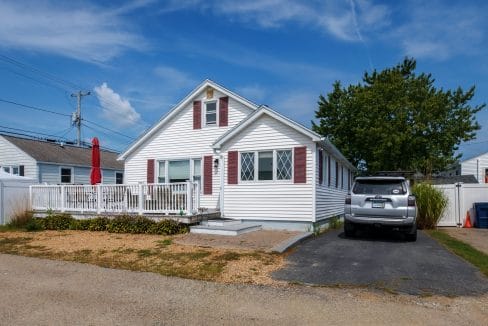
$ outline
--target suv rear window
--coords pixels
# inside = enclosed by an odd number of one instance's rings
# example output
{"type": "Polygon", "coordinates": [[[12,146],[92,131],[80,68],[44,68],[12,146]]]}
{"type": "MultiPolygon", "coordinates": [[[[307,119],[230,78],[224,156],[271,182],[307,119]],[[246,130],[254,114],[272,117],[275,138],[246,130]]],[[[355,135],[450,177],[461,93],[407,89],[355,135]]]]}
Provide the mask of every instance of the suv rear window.
{"type": "Polygon", "coordinates": [[[380,195],[401,194],[405,194],[406,192],[403,181],[399,180],[356,180],[353,190],[353,193],[358,194],[371,194],[380,195]]]}

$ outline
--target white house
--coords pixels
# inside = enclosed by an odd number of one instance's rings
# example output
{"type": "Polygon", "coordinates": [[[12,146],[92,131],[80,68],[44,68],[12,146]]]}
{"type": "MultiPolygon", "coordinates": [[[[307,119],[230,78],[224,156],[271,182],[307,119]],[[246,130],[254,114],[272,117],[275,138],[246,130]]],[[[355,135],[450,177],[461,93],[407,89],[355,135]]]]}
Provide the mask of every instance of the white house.
{"type": "MultiPolygon", "coordinates": [[[[7,135],[4,134],[0,136],[0,170],[13,175],[22,176],[34,179],[39,183],[56,184],[90,184],[91,158],[91,148],[74,146],[69,144],[63,144],[58,142],[7,135]]],[[[108,184],[123,183],[123,163],[117,160],[117,153],[105,150],[101,150],[102,183],[108,184]]]]}
{"type": "Polygon", "coordinates": [[[225,218],[247,221],[257,221],[265,227],[292,228],[306,229],[313,223],[322,223],[331,217],[343,214],[344,199],[351,185],[354,167],[329,141],[318,134],[265,106],[259,106],[212,81],[207,80],[202,83],[133,143],[118,158],[125,161],[125,178],[127,183],[170,183],[191,180],[201,183],[200,207],[212,211],[220,211],[225,218]]]}
{"type": "Polygon", "coordinates": [[[443,175],[452,176],[460,176],[473,175],[479,183],[488,183],[488,152],[472,157],[463,160],[451,167],[448,171],[443,173],[443,175]]]}

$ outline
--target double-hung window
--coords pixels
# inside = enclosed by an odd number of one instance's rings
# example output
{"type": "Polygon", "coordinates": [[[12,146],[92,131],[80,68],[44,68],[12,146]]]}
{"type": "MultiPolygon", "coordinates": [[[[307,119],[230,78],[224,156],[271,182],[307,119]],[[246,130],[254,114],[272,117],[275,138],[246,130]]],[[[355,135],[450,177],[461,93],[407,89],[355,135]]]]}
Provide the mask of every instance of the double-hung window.
{"type": "Polygon", "coordinates": [[[72,183],[73,178],[72,180],[73,169],[71,168],[67,168],[61,167],[60,170],[60,179],[61,183],[72,183]]]}
{"type": "Polygon", "coordinates": [[[212,126],[217,124],[217,104],[216,100],[211,102],[206,102],[205,105],[205,125],[208,126],[212,126]]]}
{"type": "Polygon", "coordinates": [[[202,169],[202,163],[201,159],[193,159],[164,160],[158,161],[157,170],[157,177],[158,183],[178,183],[182,182],[191,181],[198,182],[201,189],[202,169]]]}
{"type": "Polygon", "coordinates": [[[240,177],[241,181],[271,181],[275,180],[284,181],[292,179],[293,171],[293,158],[291,150],[275,150],[271,151],[247,152],[240,153],[240,177]]]}

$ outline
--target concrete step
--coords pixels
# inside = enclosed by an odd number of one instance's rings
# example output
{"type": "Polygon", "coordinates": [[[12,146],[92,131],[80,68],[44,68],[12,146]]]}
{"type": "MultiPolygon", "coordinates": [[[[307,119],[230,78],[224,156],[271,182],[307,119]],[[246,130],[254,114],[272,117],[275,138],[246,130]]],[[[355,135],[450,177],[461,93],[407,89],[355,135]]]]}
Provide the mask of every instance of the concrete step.
{"type": "Polygon", "coordinates": [[[202,225],[213,226],[220,226],[237,225],[242,223],[241,220],[220,219],[219,219],[214,219],[216,220],[210,220],[201,223],[202,225]]]}
{"type": "Polygon", "coordinates": [[[205,234],[221,235],[228,236],[236,236],[245,233],[256,231],[261,229],[261,224],[254,224],[240,223],[236,224],[221,226],[199,225],[190,227],[190,233],[205,234]]]}

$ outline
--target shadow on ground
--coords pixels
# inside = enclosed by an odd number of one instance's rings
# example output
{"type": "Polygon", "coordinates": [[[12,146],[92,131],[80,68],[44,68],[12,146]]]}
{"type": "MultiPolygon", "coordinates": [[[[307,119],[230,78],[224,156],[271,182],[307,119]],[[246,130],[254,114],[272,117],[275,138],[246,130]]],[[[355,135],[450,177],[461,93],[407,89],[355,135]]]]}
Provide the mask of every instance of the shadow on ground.
{"type": "Polygon", "coordinates": [[[432,295],[437,294],[449,296],[464,295],[476,295],[488,293],[488,280],[473,266],[450,252],[420,230],[417,242],[406,242],[402,234],[377,232],[360,232],[356,238],[346,238],[341,230],[334,230],[298,246],[295,251],[288,256],[288,266],[272,274],[275,279],[321,286],[362,286],[385,290],[391,292],[399,292],[418,295],[432,295]]]}

